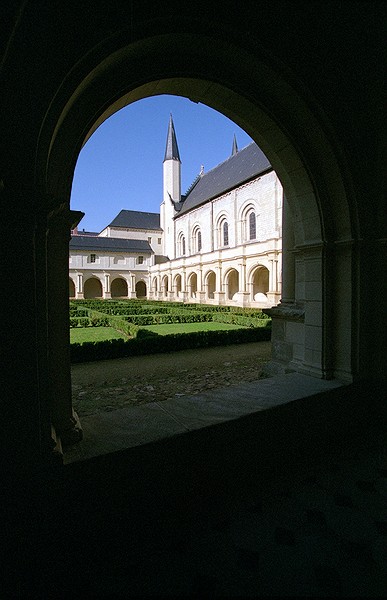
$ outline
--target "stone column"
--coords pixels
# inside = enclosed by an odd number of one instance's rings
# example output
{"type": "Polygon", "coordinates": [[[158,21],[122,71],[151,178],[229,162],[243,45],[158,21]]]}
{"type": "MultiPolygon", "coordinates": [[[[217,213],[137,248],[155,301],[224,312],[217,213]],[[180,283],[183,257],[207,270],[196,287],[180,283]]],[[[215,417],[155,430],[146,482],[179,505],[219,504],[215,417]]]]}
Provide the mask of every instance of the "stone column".
{"type": "Polygon", "coordinates": [[[104,273],[104,293],[103,295],[104,299],[110,299],[111,297],[110,278],[110,274],[108,273],[104,273]]]}
{"type": "Polygon", "coordinates": [[[84,298],[83,283],[83,273],[77,273],[77,283],[76,298],[78,299],[82,299],[84,298]]]}
{"type": "Polygon", "coordinates": [[[224,305],[225,303],[225,296],[224,287],[222,283],[222,266],[220,262],[219,262],[217,266],[215,267],[216,277],[216,286],[217,288],[214,293],[214,299],[218,305],[224,305]]]}
{"type": "Polygon", "coordinates": [[[72,407],[70,359],[69,312],[68,281],[69,248],[70,232],[82,217],[83,213],[69,210],[67,204],[63,204],[48,215],[46,236],[47,252],[47,296],[48,328],[47,332],[48,344],[48,360],[49,388],[52,424],[63,446],[78,442],[82,437],[82,432],[78,418],[72,407]]]}
{"type": "Polygon", "coordinates": [[[245,259],[243,259],[243,261],[238,265],[239,267],[240,280],[239,287],[239,295],[242,306],[244,306],[249,303],[249,295],[247,291],[246,290],[246,266],[245,259]]]}
{"type": "Polygon", "coordinates": [[[201,303],[205,302],[206,296],[205,291],[203,288],[203,278],[202,267],[200,267],[198,275],[197,284],[197,300],[200,304],[201,303]]]}

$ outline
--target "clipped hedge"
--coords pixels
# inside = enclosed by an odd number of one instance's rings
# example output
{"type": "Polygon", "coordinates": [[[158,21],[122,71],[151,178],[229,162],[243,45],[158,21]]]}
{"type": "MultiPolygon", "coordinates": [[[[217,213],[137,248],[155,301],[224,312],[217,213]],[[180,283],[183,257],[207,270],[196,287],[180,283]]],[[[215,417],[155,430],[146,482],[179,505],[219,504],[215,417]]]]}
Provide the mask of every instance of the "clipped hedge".
{"type": "Polygon", "coordinates": [[[188,349],[201,348],[262,341],[269,341],[271,337],[270,328],[258,328],[218,331],[208,331],[162,336],[149,332],[144,336],[139,332],[138,336],[128,340],[117,339],[97,342],[87,342],[70,344],[71,363],[77,363],[111,359],[131,356],[171,352],[188,349]]]}
{"type": "Polygon", "coordinates": [[[128,315],[125,318],[127,321],[140,326],[163,324],[186,323],[205,322],[209,322],[213,320],[212,315],[206,312],[193,312],[180,310],[179,312],[173,312],[158,314],[150,314],[128,315]]]}

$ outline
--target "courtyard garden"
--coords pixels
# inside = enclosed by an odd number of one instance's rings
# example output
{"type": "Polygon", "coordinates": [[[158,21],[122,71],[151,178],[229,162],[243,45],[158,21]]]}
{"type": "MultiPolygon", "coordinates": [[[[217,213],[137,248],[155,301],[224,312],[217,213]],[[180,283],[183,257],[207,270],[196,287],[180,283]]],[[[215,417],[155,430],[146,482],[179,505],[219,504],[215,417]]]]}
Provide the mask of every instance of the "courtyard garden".
{"type": "Polygon", "coordinates": [[[239,344],[270,340],[271,332],[271,319],[258,309],[171,302],[137,300],[72,300],[70,304],[70,327],[71,359],[73,363],[158,353],[173,352],[178,350],[239,344]]]}

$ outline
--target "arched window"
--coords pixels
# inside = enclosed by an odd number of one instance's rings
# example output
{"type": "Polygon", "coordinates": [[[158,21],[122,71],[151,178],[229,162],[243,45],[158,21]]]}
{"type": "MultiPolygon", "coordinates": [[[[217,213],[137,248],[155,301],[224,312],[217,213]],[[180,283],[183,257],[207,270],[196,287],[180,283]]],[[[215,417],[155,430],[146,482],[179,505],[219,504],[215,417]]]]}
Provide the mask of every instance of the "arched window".
{"type": "Polygon", "coordinates": [[[257,236],[256,235],[256,215],[254,211],[253,210],[249,212],[248,217],[248,239],[251,240],[255,240],[257,236]]]}
{"type": "Polygon", "coordinates": [[[251,201],[248,206],[245,207],[241,215],[242,228],[241,232],[242,236],[242,241],[247,242],[252,241],[257,239],[257,215],[255,205],[251,201]]]}
{"type": "Polygon", "coordinates": [[[192,253],[197,253],[201,251],[202,247],[202,238],[201,231],[199,227],[200,226],[195,226],[192,232],[192,253]]]}
{"type": "Polygon", "coordinates": [[[186,252],[186,248],[185,237],[183,233],[181,231],[177,239],[177,252],[178,256],[184,256],[186,252]]]}
{"type": "Polygon", "coordinates": [[[224,246],[228,246],[229,244],[229,231],[228,222],[226,221],[224,221],[222,225],[222,245],[224,246]]]}
{"type": "Polygon", "coordinates": [[[226,214],[222,216],[218,219],[216,228],[217,232],[217,247],[219,248],[229,246],[229,226],[226,214]]]}

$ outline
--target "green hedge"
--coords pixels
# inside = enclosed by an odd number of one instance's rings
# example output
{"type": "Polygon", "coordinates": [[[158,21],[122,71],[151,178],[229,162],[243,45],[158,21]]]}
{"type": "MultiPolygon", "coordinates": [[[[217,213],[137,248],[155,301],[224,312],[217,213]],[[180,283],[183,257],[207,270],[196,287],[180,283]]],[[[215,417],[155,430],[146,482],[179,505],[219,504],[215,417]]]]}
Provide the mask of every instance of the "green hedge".
{"type": "Polygon", "coordinates": [[[159,336],[151,332],[139,331],[137,337],[127,340],[118,339],[96,342],[89,342],[70,344],[71,363],[76,363],[103,360],[131,356],[171,352],[188,349],[209,347],[271,340],[271,329],[263,328],[256,328],[235,330],[194,332],[187,334],[174,334],[166,336],[159,336]]]}

